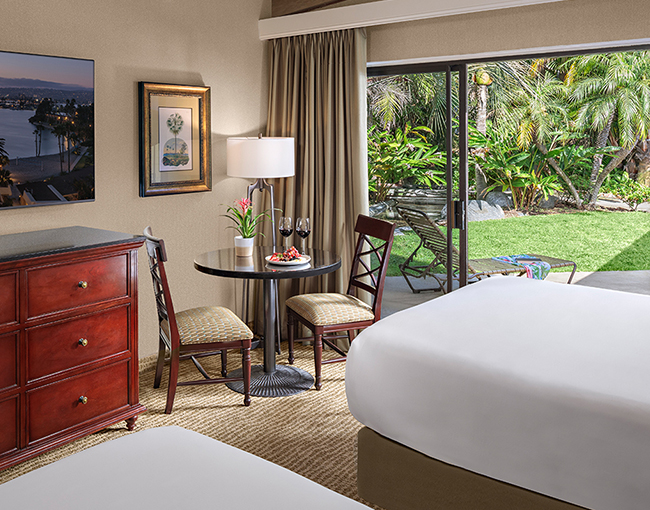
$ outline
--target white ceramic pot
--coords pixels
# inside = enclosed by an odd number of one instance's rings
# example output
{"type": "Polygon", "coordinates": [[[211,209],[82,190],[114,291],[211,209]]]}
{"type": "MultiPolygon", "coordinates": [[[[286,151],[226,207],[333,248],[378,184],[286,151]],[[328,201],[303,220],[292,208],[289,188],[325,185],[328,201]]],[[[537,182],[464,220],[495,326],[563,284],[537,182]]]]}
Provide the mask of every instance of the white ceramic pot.
{"type": "Polygon", "coordinates": [[[254,237],[248,238],[244,238],[241,236],[235,236],[235,252],[236,256],[241,257],[248,257],[252,256],[253,251],[254,237]]]}

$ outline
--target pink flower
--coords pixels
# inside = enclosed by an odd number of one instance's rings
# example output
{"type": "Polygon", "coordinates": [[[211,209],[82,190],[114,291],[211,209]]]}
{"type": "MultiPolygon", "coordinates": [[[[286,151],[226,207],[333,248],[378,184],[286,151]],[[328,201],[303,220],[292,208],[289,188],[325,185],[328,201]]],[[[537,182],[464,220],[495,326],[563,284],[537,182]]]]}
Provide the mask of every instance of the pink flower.
{"type": "Polygon", "coordinates": [[[244,198],[237,201],[236,202],[238,206],[239,206],[241,210],[243,215],[245,215],[248,210],[251,206],[252,205],[252,201],[246,198],[244,198]]]}

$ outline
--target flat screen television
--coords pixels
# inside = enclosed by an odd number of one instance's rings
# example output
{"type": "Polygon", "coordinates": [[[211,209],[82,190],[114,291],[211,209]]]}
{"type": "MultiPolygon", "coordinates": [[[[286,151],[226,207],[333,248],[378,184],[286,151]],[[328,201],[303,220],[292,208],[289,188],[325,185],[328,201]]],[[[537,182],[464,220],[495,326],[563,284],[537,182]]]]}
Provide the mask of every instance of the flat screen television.
{"type": "Polygon", "coordinates": [[[0,210],[12,207],[31,207],[94,200],[95,195],[94,154],[94,60],[81,59],[0,51],[0,210]]]}

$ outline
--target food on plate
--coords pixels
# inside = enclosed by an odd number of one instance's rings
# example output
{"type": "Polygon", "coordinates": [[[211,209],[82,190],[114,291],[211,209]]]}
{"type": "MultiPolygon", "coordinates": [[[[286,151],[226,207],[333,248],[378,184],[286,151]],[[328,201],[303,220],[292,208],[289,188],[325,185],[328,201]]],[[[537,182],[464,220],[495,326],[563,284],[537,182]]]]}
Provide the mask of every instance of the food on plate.
{"type": "Polygon", "coordinates": [[[271,255],[269,260],[272,262],[286,262],[298,259],[301,257],[297,249],[292,245],[290,248],[283,252],[276,252],[271,255]]]}

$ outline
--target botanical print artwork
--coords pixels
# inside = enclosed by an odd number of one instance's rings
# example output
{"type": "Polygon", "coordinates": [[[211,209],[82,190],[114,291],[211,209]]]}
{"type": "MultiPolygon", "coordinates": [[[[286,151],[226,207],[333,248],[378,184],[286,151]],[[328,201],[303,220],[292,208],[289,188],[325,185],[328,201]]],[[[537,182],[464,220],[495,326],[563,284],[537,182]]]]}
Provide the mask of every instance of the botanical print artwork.
{"type": "Polygon", "coordinates": [[[192,170],[192,108],[179,108],[159,107],[159,136],[160,158],[160,171],[192,170]]]}
{"type": "Polygon", "coordinates": [[[60,204],[76,201],[93,200],[95,195],[94,149],[94,61],[88,60],[5,52],[0,52],[0,208],[60,204]]]}

